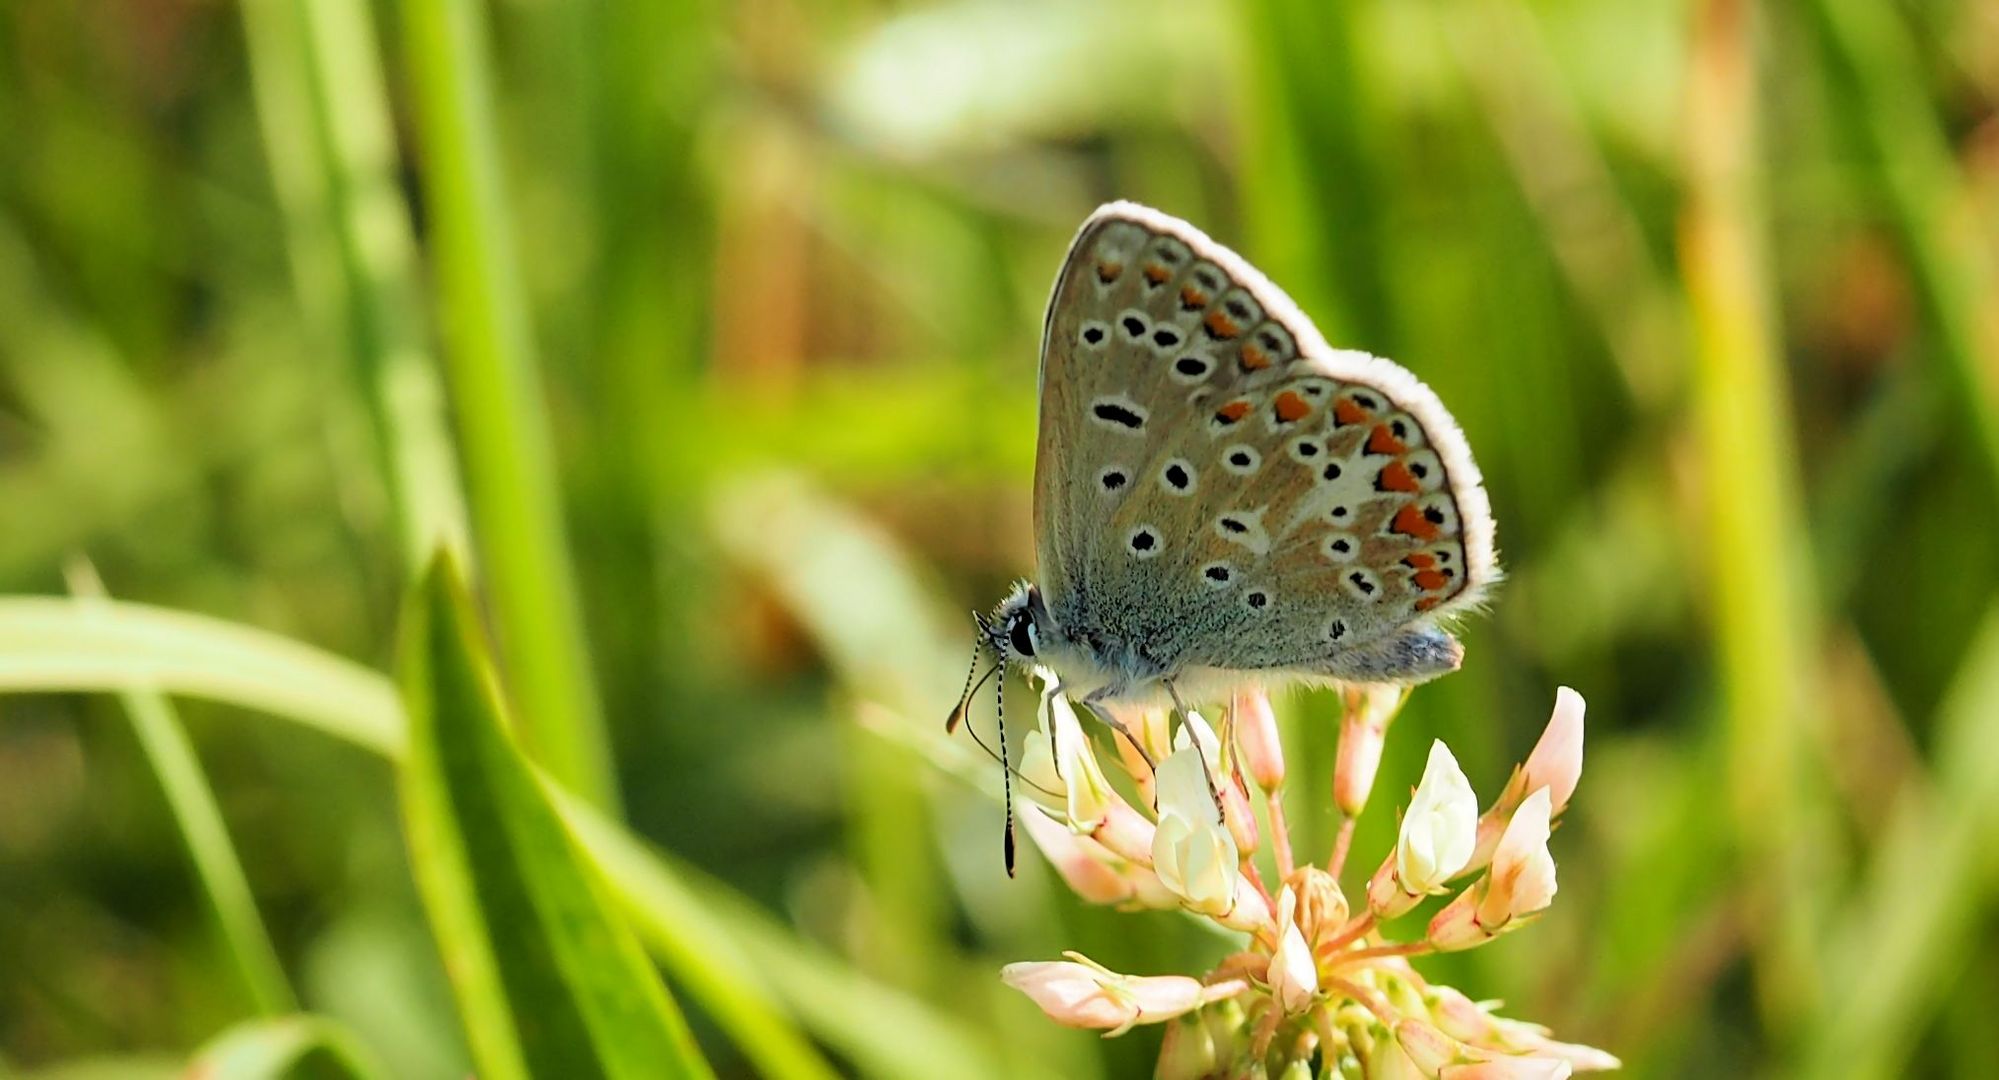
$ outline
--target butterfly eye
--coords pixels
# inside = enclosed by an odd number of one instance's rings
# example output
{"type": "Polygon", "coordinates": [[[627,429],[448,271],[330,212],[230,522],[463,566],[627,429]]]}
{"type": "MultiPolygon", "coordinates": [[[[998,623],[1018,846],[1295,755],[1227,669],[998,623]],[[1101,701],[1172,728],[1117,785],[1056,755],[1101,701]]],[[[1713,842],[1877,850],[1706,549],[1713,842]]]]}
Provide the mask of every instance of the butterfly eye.
{"type": "Polygon", "coordinates": [[[1149,321],[1142,313],[1129,308],[1118,316],[1118,324],[1126,336],[1134,340],[1144,338],[1151,327],[1149,321]]]}
{"type": "Polygon", "coordinates": [[[1142,525],[1135,528],[1127,535],[1126,544],[1128,551],[1135,557],[1141,559],[1149,559],[1159,554],[1161,547],[1160,535],[1156,529],[1148,525],[1142,525]]]}
{"type": "Polygon", "coordinates": [[[1196,485],[1196,479],[1191,464],[1183,459],[1172,459],[1161,469],[1160,481],[1170,494],[1181,495],[1191,494],[1196,485]]]}
{"type": "Polygon", "coordinates": [[[1266,609],[1270,603],[1270,597],[1268,593],[1260,588],[1249,592],[1243,598],[1244,605],[1252,610],[1259,611],[1266,609]]]}
{"type": "Polygon", "coordinates": [[[1083,322],[1079,335],[1080,340],[1085,346],[1093,348],[1101,347],[1107,340],[1109,335],[1108,328],[1104,323],[1094,320],[1083,322]]]}
{"type": "Polygon", "coordinates": [[[1023,657],[1034,657],[1037,651],[1038,637],[1030,616],[1023,610],[1013,620],[1008,632],[1009,644],[1013,653],[1023,657]]]}
{"type": "Polygon", "coordinates": [[[1205,565],[1200,571],[1202,579],[1207,586],[1214,589],[1226,588],[1233,580],[1234,574],[1232,566],[1226,562],[1216,562],[1205,565]]]}
{"type": "Polygon", "coordinates": [[[1321,549],[1326,558],[1335,563],[1349,563],[1358,555],[1358,545],[1352,535],[1344,533],[1334,533],[1322,542],[1321,549]]]}
{"type": "Polygon", "coordinates": [[[1111,493],[1122,489],[1129,483],[1129,473],[1121,466],[1111,466],[1100,472],[1097,479],[1101,490],[1106,493],[1111,493]]]}
{"type": "Polygon", "coordinates": [[[1327,636],[1329,640],[1337,642],[1343,639],[1348,634],[1348,627],[1344,620],[1335,617],[1327,624],[1327,636]]]}

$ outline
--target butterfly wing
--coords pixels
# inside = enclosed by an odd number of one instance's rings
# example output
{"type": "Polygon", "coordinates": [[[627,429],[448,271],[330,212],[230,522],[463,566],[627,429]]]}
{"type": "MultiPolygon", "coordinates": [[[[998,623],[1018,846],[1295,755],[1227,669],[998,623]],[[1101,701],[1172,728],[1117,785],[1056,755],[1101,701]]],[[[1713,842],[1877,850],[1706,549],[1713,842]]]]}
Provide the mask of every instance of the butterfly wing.
{"type": "Polygon", "coordinates": [[[1447,643],[1436,622],[1476,602],[1497,576],[1490,515],[1478,471],[1459,427],[1428,387],[1389,360],[1331,347],[1285,294],[1239,257],[1184,221],[1133,203],[1112,203],[1084,223],[1058,276],[1044,329],[1035,505],[1042,594],[1058,624],[1169,679],[1194,668],[1311,673],[1350,678],[1420,677],[1411,634],[1447,643]]]}

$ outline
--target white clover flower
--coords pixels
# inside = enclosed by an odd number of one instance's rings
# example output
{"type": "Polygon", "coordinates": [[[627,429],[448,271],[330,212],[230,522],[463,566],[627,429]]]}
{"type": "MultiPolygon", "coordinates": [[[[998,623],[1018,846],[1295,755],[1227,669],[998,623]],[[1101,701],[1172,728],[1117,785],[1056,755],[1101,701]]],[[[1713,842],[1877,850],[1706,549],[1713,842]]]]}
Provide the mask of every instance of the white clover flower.
{"type": "Polygon", "coordinates": [[[1152,845],[1153,867],[1161,881],[1193,909],[1213,916],[1228,913],[1234,902],[1239,854],[1214,802],[1199,749],[1190,744],[1170,755],[1157,769],[1159,817],[1152,845]]]}
{"type": "Polygon", "coordinates": [[[1291,886],[1285,885],[1278,898],[1278,948],[1270,963],[1267,978],[1279,1006],[1289,1015],[1304,1011],[1315,1002],[1319,989],[1318,975],[1312,948],[1300,930],[1297,919],[1298,898],[1291,886]]]}

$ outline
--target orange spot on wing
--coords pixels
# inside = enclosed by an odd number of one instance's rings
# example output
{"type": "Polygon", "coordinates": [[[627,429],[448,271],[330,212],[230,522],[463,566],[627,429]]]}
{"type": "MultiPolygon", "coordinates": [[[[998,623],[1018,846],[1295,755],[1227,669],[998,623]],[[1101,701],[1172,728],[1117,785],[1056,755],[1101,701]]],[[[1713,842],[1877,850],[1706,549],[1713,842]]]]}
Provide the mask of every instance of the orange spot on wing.
{"type": "Polygon", "coordinates": [[[1165,283],[1171,276],[1171,272],[1165,267],[1156,263],[1149,263],[1144,267],[1143,272],[1147,280],[1155,286],[1165,283]]]}
{"type": "Polygon", "coordinates": [[[1216,418],[1227,423],[1234,423],[1239,421],[1251,411],[1252,405],[1248,400],[1237,400],[1227,403],[1216,412],[1216,418]]]}
{"type": "Polygon", "coordinates": [[[1122,273],[1123,265],[1120,261],[1104,260],[1097,263],[1096,272],[1099,281],[1106,284],[1113,282],[1122,273]]]}
{"type": "Polygon", "coordinates": [[[1181,289],[1180,296],[1182,308],[1186,310],[1194,310],[1205,307],[1209,301],[1208,295],[1193,285],[1186,285],[1181,289]]]}
{"type": "Polygon", "coordinates": [[[1369,453],[1383,455],[1398,456],[1406,452],[1407,448],[1403,442],[1396,438],[1387,424],[1378,424],[1373,429],[1366,448],[1369,453]]]}
{"type": "Polygon", "coordinates": [[[1232,339],[1240,334],[1240,326],[1224,311],[1218,309],[1209,313],[1203,322],[1211,335],[1219,339],[1232,339]]]}
{"type": "MultiPolygon", "coordinates": [[[[1420,485],[1408,468],[1401,461],[1395,461],[1383,468],[1376,481],[1381,490],[1414,493],[1420,491],[1420,485]]],[[[1377,428],[1377,432],[1385,429],[1377,428]]]]}
{"type": "Polygon", "coordinates": [[[1440,602],[1440,598],[1436,596],[1424,596],[1417,599],[1414,605],[1415,611],[1426,611],[1434,607],[1440,602]]]}
{"type": "Polygon", "coordinates": [[[1343,426],[1361,423],[1370,418],[1372,414],[1348,398],[1341,398],[1334,404],[1334,416],[1337,424],[1343,426]]]}
{"type": "Polygon", "coordinates": [[[1402,507],[1395,515],[1391,522],[1390,531],[1397,534],[1414,537],[1420,540],[1427,541],[1435,539],[1439,533],[1439,527],[1427,519],[1420,508],[1413,502],[1402,507]]]}
{"type": "MultiPolygon", "coordinates": [[[[1302,419],[1311,413],[1311,405],[1303,396],[1294,391],[1286,390],[1278,395],[1273,403],[1275,415],[1280,422],[1289,423],[1302,419]]],[[[1250,349],[1246,347],[1244,351],[1246,355],[1250,349]]]]}
{"type": "Polygon", "coordinates": [[[1435,557],[1427,552],[1418,552],[1405,557],[1402,561],[1404,565],[1419,570],[1428,570],[1435,566],[1435,557]]]}
{"type": "Polygon", "coordinates": [[[1242,346],[1240,353],[1240,367],[1246,371],[1255,371],[1269,367],[1272,361],[1268,353],[1254,343],[1249,343],[1242,346]]]}
{"type": "Polygon", "coordinates": [[[1413,574],[1411,578],[1418,588],[1427,592],[1443,588],[1448,580],[1442,571],[1431,569],[1426,569],[1413,574]]]}

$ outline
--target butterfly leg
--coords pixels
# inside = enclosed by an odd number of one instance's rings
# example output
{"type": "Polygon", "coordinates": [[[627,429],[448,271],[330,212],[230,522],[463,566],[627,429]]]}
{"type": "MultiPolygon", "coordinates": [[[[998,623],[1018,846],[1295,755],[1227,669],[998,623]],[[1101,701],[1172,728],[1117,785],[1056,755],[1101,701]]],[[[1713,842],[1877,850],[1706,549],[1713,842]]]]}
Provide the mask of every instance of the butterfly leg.
{"type": "Polygon", "coordinates": [[[1463,659],[1463,647],[1453,636],[1436,627],[1418,627],[1335,654],[1323,662],[1323,673],[1344,681],[1413,684],[1424,682],[1457,669],[1463,659]]]}
{"type": "Polygon", "coordinates": [[[1156,770],[1157,765],[1144,745],[1123,721],[1118,718],[1107,706],[1086,698],[1083,704],[1103,723],[1128,742],[1145,763],[1149,770],[1156,770]]]}

